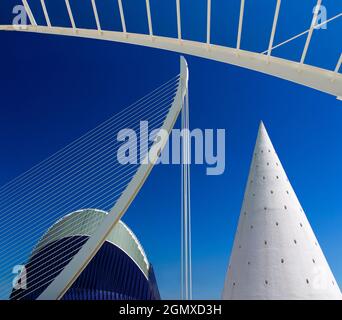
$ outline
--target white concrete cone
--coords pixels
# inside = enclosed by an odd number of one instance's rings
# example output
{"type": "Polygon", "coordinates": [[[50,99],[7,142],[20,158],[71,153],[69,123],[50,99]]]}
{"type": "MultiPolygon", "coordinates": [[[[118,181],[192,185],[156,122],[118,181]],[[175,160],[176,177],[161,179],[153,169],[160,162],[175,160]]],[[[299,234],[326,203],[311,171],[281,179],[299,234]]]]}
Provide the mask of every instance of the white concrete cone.
{"type": "Polygon", "coordinates": [[[261,122],[256,143],[235,239],[226,277],[222,298],[227,299],[342,299],[340,290],[302,208],[279,160],[264,126],[261,122]]]}

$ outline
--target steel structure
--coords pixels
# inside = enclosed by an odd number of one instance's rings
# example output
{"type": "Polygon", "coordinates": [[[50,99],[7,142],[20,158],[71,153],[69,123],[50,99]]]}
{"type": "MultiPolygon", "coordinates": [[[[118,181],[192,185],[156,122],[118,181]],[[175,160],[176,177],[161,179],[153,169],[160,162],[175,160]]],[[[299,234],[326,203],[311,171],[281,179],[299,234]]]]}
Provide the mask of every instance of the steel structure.
{"type": "MultiPolygon", "coordinates": [[[[314,30],[318,27],[317,22],[318,9],[323,1],[318,0],[311,24],[308,30],[280,44],[274,45],[274,39],[276,32],[279,13],[281,9],[281,0],[275,0],[276,4],[268,48],[264,53],[252,52],[241,49],[241,43],[244,17],[245,13],[245,0],[241,0],[236,47],[226,47],[211,43],[211,27],[214,22],[211,16],[211,0],[207,0],[207,13],[206,42],[200,42],[182,39],[181,0],[175,0],[175,5],[177,24],[177,38],[157,36],[153,30],[153,17],[151,13],[150,1],[146,0],[146,10],[148,30],[148,34],[132,33],[127,31],[124,8],[121,0],[117,0],[119,9],[122,28],[122,32],[103,30],[96,5],[96,0],[91,0],[94,17],[96,24],[96,29],[88,29],[80,28],[76,25],[73,13],[69,0],[64,0],[72,27],[58,27],[52,25],[44,0],[40,1],[47,25],[38,25],[35,19],[28,0],[22,0],[31,24],[26,26],[0,25],[0,30],[28,32],[80,37],[132,44],[167,50],[200,57],[238,66],[294,82],[335,96],[340,100],[342,96],[342,76],[339,70],[341,65],[342,53],[336,63],[335,70],[329,70],[305,64],[307,54],[314,30]],[[272,50],[302,35],[308,35],[299,61],[292,61],[272,56],[272,50]]],[[[342,12],[334,17],[320,24],[342,17],[342,12]]]]}
{"type": "MultiPolygon", "coordinates": [[[[29,25],[22,26],[10,25],[0,25],[0,31],[14,31],[69,36],[87,38],[132,44],[187,54],[238,66],[273,76],[315,89],[342,99],[342,76],[339,71],[342,59],[341,54],[333,71],[306,64],[306,57],[317,22],[318,10],[314,12],[313,18],[308,30],[280,44],[274,45],[274,41],[281,4],[281,0],[274,0],[276,3],[268,49],[262,53],[243,50],[241,47],[243,24],[245,13],[245,0],[241,0],[238,23],[236,47],[228,47],[214,44],[211,40],[211,27],[214,22],[211,13],[211,0],[207,1],[206,42],[200,42],[183,39],[182,32],[181,0],[175,0],[175,5],[177,28],[177,37],[163,37],[155,34],[153,28],[153,16],[151,12],[150,1],[146,0],[146,10],[148,34],[128,32],[122,0],[117,0],[121,21],[122,31],[111,31],[103,29],[95,0],[90,0],[96,25],[95,29],[79,28],[76,24],[69,0],[64,0],[70,21],[72,27],[65,27],[53,26],[44,0],[40,1],[47,25],[38,25],[30,6],[30,0],[22,0],[24,6],[30,21],[29,25]],[[272,50],[302,35],[308,35],[299,61],[286,60],[272,55],[272,50]]],[[[148,165],[142,165],[118,201],[97,230],[72,260],[41,295],[38,299],[60,299],[91,260],[104,242],[106,237],[124,214],[153,167],[153,163],[148,165]]],[[[170,131],[183,105],[187,90],[188,73],[185,59],[181,60],[181,80],[175,100],[162,128],[170,131]]],[[[187,170],[183,174],[184,188],[188,189],[187,183],[187,170]]],[[[341,13],[323,23],[342,16],[341,13]]],[[[191,295],[191,289],[187,288],[186,295],[191,295]]],[[[322,0],[318,0],[316,9],[321,5],[322,0]]],[[[185,202],[184,211],[190,211],[185,202]]],[[[160,145],[165,145],[167,136],[160,145]]],[[[184,262],[186,269],[192,268],[184,262]]],[[[190,279],[185,279],[186,286],[190,279]]],[[[189,120],[187,113],[185,119],[189,120]]],[[[184,224],[189,220],[184,219],[184,224]]]]}
{"type": "Polygon", "coordinates": [[[148,153],[132,179],[127,186],[111,210],[106,216],[87,241],[79,251],[38,298],[38,300],[52,300],[61,299],[100,249],[108,236],[114,227],[126,212],[132,202],[147,178],[167,142],[169,136],[164,134],[171,131],[182,108],[187,91],[188,75],[187,63],[183,57],[181,57],[181,65],[179,85],[171,107],[166,117],[158,135],[160,139],[154,142],[148,153]]]}

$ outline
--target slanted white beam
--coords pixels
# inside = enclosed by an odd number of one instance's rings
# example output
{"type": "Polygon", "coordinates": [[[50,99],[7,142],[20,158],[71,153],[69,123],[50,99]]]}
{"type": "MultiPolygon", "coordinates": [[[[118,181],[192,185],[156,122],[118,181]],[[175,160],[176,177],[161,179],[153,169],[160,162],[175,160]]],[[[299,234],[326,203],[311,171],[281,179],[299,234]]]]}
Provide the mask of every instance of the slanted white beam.
{"type": "Polygon", "coordinates": [[[207,0],[207,44],[210,44],[211,36],[211,0],[207,0]]]}
{"type": "Polygon", "coordinates": [[[151,15],[150,4],[149,0],[146,0],[146,6],[147,14],[148,22],[149,32],[150,36],[153,36],[153,31],[152,22],[151,15]]]}
{"type": "Polygon", "coordinates": [[[122,0],[118,0],[118,3],[120,15],[122,26],[123,32],[126,33],[127,33],[125,20],[123,8],[122,4],[122,0]]]}
{"type": "Polygon", "coordinates": [[[307,53],[308,48],[311,41],[312,35],[316,24],[320,6],[321,6],[322,0],[318,0],[315,9],[313,18],[311,24],[306,41],[302,54],[300,62],[302,64],[304,63],[307,53]]]}
{"type": "Polygon", "coordinates": [[[29,5],[28,4],[27,0],[22,0],[25,10],[29,18],[31,24],[35,26],[37,26],[36,20],[35,19],[33,15],[29,5]]]}
{"type": "Polygon", "coordinates": [[[58,300],[62,298],[65,293],[72,285],[100,249],[109,234],[125,213],[143,185],[150,173],[160,154],[168,141],[169,135],[177,119],[182,107],[182,102],[187,91],[188,79],[188,70],[186,60],[181,56],[181,68],[180,79],[175,97],[169,111],[159,132],[160,140],[154,142],[145,158],[133,177],[124,190],[114,206],[97,227],[94,232],[66,266],[40,295],[37,300],[58,300]],[[161,134],[167,132],[167,135],[161,134]]]}
{"type": "Polygon", "coordinates": [[[178,39],[181,40],[182,38],[181,28],[181,24],[180,7],[180,0],[176,0],[176,4],[177,18],[177,25],[178,39]]]}
{"type": "Polygon", "coordinates": [[[45,0],[40,0],[43,11],[47,25],[50,27],[51,27],[51,23],[47,10],[45,3],[45,0]]]}
{"type": "Polygon", "coordinates": [[[71,21],[72,27],[75,31],[76,29],[76,27],[74,19],[70,5],[69,0],[65,0],[66,5],[70,21],[71,21]]]}
{"type": "Polygon", "coordinates": [[[240,9],[239,23],[238,30],[237,43],[236,47],[239,51],[240,48],[241,42],[242,29],[243,21],[244,12],[245,0],[241,0],[240,9]]]}
{"type": "Polygon", "coordinates": [[[268,57],[269,56],[271,55],[274,39],[275,34],[276,30],[279,13],[280,10],[281,0],[277,0],[277,2],[274,16],[272,30],[270,38],[269,45],[267,53],[268,57]]]}
{"type": "Polygon", "coordinates": [[[339,59],[337,63],[334,71],[335,73],[339,73],[339,70],[341,66],[342,62],[342,54],[341,52],[339,59]]]}
{"type": "MultiPolygon", "coordinates": [[[[339,71],[342,63],[342,53],[341,53],[338,61],[335,68],[333,76],[331,79],[331,82],[335,82],[338,75],[340,75],[339,71]]],[[[339,100],[342,100],[342,93],[341,96],[337,96],[338,101],[339,100]]]]}
{"type": "Polygon", "coordinates": [[[97,27],[98,31],[101,31],[101,27],[100,23],[97,9],[95,0],[91,0],[92,4],[93,11],[97,27]]]}

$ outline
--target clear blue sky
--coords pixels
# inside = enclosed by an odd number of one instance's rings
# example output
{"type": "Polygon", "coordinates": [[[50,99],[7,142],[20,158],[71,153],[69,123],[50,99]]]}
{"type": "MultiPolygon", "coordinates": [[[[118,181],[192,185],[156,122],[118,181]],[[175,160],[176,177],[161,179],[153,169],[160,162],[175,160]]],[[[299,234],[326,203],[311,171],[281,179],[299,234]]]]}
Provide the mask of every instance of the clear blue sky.
{"type": "MultiPolygon", "coordinates": [[[[342,286],[342,204],[341,200],[342,160],[342,103],[333,97],[308,88],[248,70],[188,56],[190,75],[191,128],[225,128],[227,132],[227,161],[225,174],[217,177],[205,176],[205,167],[192,166],[192,198],[194,298],[219,298],[222,288],[238,217],[259,122],[263,120],[285,169],[306,213],[338,282],[342,286]]],[[[0,32],[1,89],[0,120],[0,186],[31,167],[175,75],[179,67],[179,54],[128,45],[91,40],[33,34],[0,32]]],[[[161,293],[163,298],[177,298],[179,294],[179,270],[180,170],[179,166],[157,166],[154,170],[124,218],[139,238],[154,266],[161,293]]],[[[267,49],[275,2],[270,0],[258,1],[247,0],[245,21],[242,38],[242,49],[261,51],[267,49]]],[[[329,24],[328,29],[314,32],[306,63],[333,69],[341,52],[342,18],[329,24]]],[[[314,0],[283,0],[275,42],[280,42],[309,28],[314,0]]],[[[212,38],[213,43],[235,46],[239,0],[229,1],[213,1],[212,38]]],[[[182,5],[183,34],[186,39],[204,40],[206,27],[206,0],[183,0],[182,5]]],[[[176,35],[175,1],[151,0],[155,34],[176,35]]],[[[147,32],[146,15],[140,16],[145,4],[144,0],[124,0],[128,32],[147,32]]],[[[108,29],[121,30],[116,1],[97,0],[99,11],[106,11],[100,18],[108,29]]],[[[52,24],[69,25],[63,1],[46,1],[51,14],[52,24]]],[[[305,39],[301,39],[273,52],[277,56],[299,60],[305,39]]],[[[72,0],[73,7],[89,2],[83,16],[75,16],[78,26],[95,26],[91,13],[90,1],[72,0]]],[[[10,23],[14,0],[0,2],[0,23],[10,23]]],[[[328,8],[328,18],[342,11],[342,4],[335,0],[327,0],[322,3],[328,8]]],[[[38,22],[43,23],[42,13],[36,10],[38,22]]],[[[38,8],[39,0],[33,0],[34,8],[38,8]]]]}

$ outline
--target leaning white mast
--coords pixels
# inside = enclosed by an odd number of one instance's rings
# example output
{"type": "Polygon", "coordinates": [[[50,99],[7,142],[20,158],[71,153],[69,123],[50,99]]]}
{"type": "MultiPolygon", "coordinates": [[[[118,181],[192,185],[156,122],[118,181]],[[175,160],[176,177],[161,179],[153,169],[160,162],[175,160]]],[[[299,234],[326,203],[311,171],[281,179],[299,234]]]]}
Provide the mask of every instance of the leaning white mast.
{"type": "Polygon", "coordinates": [[[120,197],[114,206],[98,227],[94,233],[87,241],[76,255],[72,259],[69,263],[61,272],[50,284],[38,298],[38,300],[56,300],[61,299],[66,292],[72,285],[101,247],[109,234],[125,213],[147,178],[168,140],[168,135],[162,134],[166,130],[169,134],[173,127],[180,112],[187,91],[188,77],[188,70],[185,58],[181,56],[180,61],[180,79],[175,98],[163,124],[160,130],[161,134],[158,135],[161,140],[154,143],[151,147],[147,155],[148,159],[144,160],[120,197]]]}

